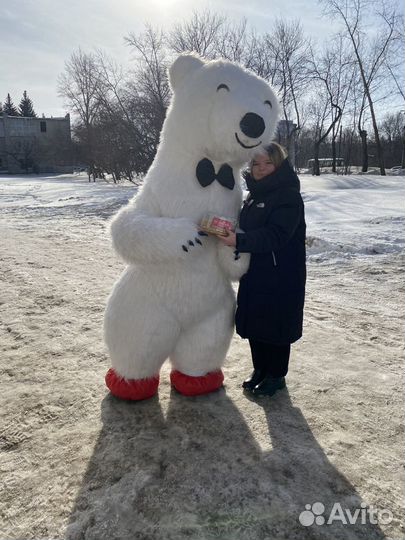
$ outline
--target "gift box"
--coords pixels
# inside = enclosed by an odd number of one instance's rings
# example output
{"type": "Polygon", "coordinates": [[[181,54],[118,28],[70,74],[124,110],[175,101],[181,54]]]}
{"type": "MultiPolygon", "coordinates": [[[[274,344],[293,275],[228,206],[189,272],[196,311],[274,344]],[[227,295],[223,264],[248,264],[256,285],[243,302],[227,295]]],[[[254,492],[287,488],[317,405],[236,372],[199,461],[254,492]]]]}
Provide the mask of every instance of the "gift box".
{"type": "Polygon", "coordinates": [[[201,229],[209,233],[213,234],[226,236],[228,231],[234,231],[236,226],[236,219],[228,218],[229,217],[218,216],[212,213],[207,213],[203,218],[200,223],[201,229]]]}

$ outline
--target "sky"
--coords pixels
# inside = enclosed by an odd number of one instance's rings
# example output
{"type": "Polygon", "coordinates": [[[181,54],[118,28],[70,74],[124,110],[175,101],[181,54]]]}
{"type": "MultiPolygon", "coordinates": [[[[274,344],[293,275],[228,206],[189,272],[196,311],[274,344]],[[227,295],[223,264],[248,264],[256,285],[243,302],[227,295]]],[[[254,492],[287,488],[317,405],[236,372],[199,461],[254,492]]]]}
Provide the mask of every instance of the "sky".
{"type": "Polygon", "coordinates": [[[33,101],[37,115],[62,116],[68,112],[62,99],[57,96],[57,77],[63,71],[65,62],[79,45],[85,51],[101,48],[118,60],[126,64],[130,62],[130,49],[124,43],[124,37],[131,32],[138,33],[142,31],[146,22],[165,29],[190,17],[193,11],[207,9],[223,14],[236,21],[246,17],[250,26],[260,32],[268,30],[276,16],[283,15],[287,18],[299,18],[308,34],[316,35],[323,24],[316,0],[283,0],[284,11],[280,8],[281,3],[273,0],[207,0],[202,2],[187,0],[77,0],[14,0],[10,2],[1,2],[0,11],[0,99],[3,103],[8,92],[17,107],[25,89],[33,101]]]}
{"type": "Polygon", "coordinates": [[[124,37],[130,33],[141,33],[146,22],[164,30],[190,17],[193,11],[208,9],[213,12],[226,15],[228,19],[238,22],[245,16],[249,25],[260,33],[269,30],[275,18],[282,16],[288,19],[299,19],[307,36],[317,40],[325,40],[330,33],[331,21],[322,17],[321,8],[315,0],[212,0],[36,0],[2,0],[0,7],[0,101],[4,102],[8,92],[17,107],[25,89],[32,100],[37,114],[48,116],[64,116],[68,110],[62,98],[57,97],[57,77],[64,69],[64,64],[74,50],[80,47],[85,51],[102,49],[124,65],[129,65],[131,61],[131,51],[124,43],[124,37]]]}

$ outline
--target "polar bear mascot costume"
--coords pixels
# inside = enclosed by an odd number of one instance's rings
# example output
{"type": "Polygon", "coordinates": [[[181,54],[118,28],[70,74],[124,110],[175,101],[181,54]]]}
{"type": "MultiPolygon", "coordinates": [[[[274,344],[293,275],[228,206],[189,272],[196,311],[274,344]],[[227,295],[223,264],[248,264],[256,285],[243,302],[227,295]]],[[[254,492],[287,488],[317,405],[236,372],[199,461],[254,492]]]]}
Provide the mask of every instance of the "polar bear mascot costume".
{"type": "Polygon", "coordinates": [[[222,366],[232,338],[235,298],[231,282],[239,279],[248,269],[249,254],[239,254],[213,236],[199,236],[199,223],[206,212],[237,219],[242,200],[240,169],[262,144],[271,140],[278,120],[279,104],[273,91],[265,81],[240,66],[224,60],[206,61],[195,55],[186,54],[178,57],[169,69],[169,80],[173,95],[162,130],[159,148],[141,189],[128,205],[120,210],[111,223],[113,247],[128,266],[113,288],[106,307],[104,330],[112,365],[106,376],[106,383],[112,394],[122,399],[141,400],[153,396],[158,390],[160,367],[169,357],[172,365],[171,383],[178,392],[188,396],[209,393],[221,387],[223,382],[222,366]]]}

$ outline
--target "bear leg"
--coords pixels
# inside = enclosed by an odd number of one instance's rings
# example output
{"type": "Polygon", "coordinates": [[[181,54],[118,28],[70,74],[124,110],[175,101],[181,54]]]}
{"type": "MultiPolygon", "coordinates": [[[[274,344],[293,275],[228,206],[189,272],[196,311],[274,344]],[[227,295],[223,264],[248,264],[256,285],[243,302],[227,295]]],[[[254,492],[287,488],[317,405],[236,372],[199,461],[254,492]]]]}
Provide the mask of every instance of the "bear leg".
{"type": "Polygon", "coordinates": [[[216,390],[222,386],[224,378],[221,368],[225,359],[233,333],[233,311],[234,302],[232,297],[223,299],[221,310],[181,332],[179,339],[170,358],[173,368],[171,375],[171,383],[177,391],[187,396],[205,394],[216,390]]]}
{"type": "Polygon", "coordinates": [[[104,335],[111,359],[111,368],[108,372],[105,379],[107,386],[113,395],[122,399],[141,400],[151,397],[156,393],[159,382],[159,372],[163,363],[170,355],[177,341],[180,329],[178,323],[169,311],[151,294],[146,286],[142,287],[129,270],[123,274],[121,279],[116,285],[108,302],[104,322],[104,335]]]}

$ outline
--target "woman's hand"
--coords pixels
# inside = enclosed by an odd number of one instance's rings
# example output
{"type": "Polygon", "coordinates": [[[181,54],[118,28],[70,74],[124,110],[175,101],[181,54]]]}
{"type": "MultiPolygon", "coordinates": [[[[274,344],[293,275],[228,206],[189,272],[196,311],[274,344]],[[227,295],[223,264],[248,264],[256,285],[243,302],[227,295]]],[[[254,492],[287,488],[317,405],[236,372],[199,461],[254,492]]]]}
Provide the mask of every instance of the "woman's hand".
{"type": "Polygon", "coordinates": [[[228,230],[226,236],[220,235],[216,235],[219,240],[226,245],[230,247],[235,247],[236,245],[236,233],[228,230]]]}

